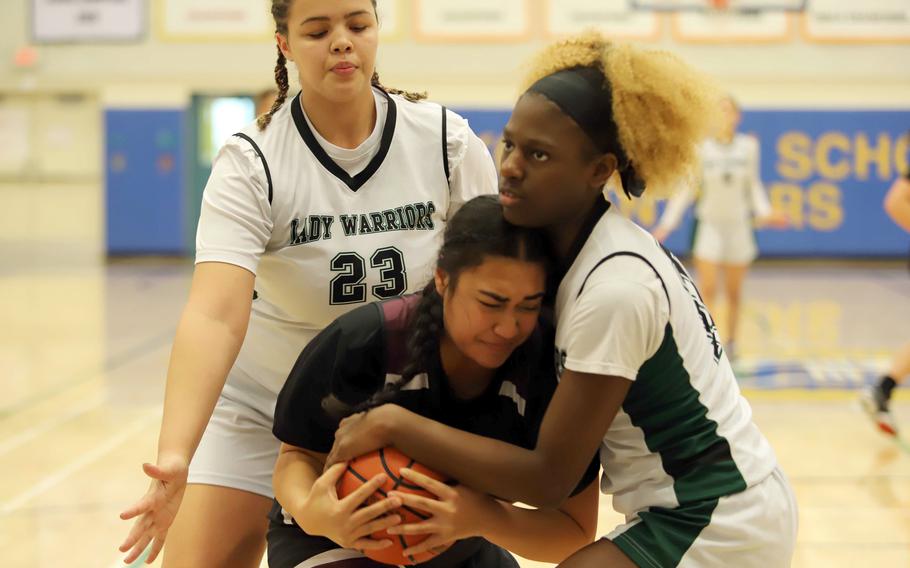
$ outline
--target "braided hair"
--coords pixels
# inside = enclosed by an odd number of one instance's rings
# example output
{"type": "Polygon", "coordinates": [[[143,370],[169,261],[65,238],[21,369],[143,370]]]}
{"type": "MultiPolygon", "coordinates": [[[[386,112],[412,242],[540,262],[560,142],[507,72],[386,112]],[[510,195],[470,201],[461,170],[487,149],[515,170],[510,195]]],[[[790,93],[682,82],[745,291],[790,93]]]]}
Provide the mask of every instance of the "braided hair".
{"type": "MultiPolygon", "coordinates": [[[[287,61],[280,48],[276,46],[278,52],[276,64],[274,70],[275,81],[277,86],[277,96],[272,106],[268,111],[257,118],[257,123],[259,130],[264,130],[270,123],[273,116],[281,107],[287,99],[289,88],[287,61]]],[[[291,6],[295,0],[271,0],[271,11],[276,27],[276,33],[288,36],[288,19],[291,6]]],[[[426,92],[412,92],[396,89],[386,88],[380,81],[378,73],[374,70],[371,80],[371,85],[387,93],[401,95],[410,101],[414,102],[427,98],[426,92]]],[[[376,14],[377,0],[372,0],[373,9],[376,14]]]]}
{"type": "MultiPolygon", "coordinates": [[[[448,293],[454,292],[460,275],[466,270],[481,265],[488,256],[496,256],[536,263],[546,266],[548,262],[547,247],[543,233],[537,230],[512,225],[504,219],[501,205],[495,195],[484,195],[468,201],[448,222],[436,265],[449,276],[448,293]]],[[[422,290],[421,297],[409,322],[409,331],[407,344],[408,358],[399,380],[388,384],[365,401],[355,406],[347,405],[332,394],[323,400],[322,407],[329,415],[339,418],[376,407],[394,400],[399,392],[416,376],[428,370],[437,356],[441,337],[445,331],[443,316],[443,297],[436,291],[435,283],[432,279],[422,290]]],[[[519,372],[526,368],[538,346],[530,340],[515,349],[504,365],[507,373],[519,372]]]]}

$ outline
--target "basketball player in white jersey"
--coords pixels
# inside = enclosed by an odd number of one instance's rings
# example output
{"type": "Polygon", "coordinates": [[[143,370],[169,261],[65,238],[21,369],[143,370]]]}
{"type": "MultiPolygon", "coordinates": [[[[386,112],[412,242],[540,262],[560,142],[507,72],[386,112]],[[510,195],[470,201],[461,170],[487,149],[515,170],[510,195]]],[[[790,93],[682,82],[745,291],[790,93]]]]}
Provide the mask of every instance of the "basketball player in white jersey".
{"type": "Polygon", "coordinates": [[[597,33],[570,39],[546,50],[533,68],[530,87],[518,101],[504,132],[504,151],[500,171],[500,195],[506,218],[517,225],[545,228],[564,273],[555,298],[557,364],[560,381],[543,421],[535,449],[529,450],[451,429],[391,404],[346,419],[339,428],[330,461],[343,460],[378,445],[394,445],[413,458],[468,485],[507,500],[552,507],[565,499],[583,472],[588,456],[599,448],[604,473],[602,487],[626,521],[602,539],[580,550],[561,565],[570,568],[691,567],[783,568],[789,566],[795,542],[797,518],[795,499],[769,444],[752,421],[750,407],[741,395],[709,314],[684,267],[651,236],[603,199],[603,184],[618,177],[629,196],[675,187],[696,161],[697,146],[716,101],[700,77],[672,55],[611,44],[597,33]]]}
{"type": "Polygon", "coordinates": [[[143,466],[153,483],[145,496],[120,516],[139,519],[121,547],[130,563],[152,542],[152,560],[168,536],[164,566],[257,567],[262,557],[272,496],[271,477],[280,443],[271,434],[275,399],[299,352],[330,321],[359,306],[416,290],[429,278],[447,218],[463,203],[477,194],[496,192],[496,171],[486,147],[460,116],[411,95],[383,89],[374,73],[378,36],[375,0],[271,0],[279,54],[275,73],[280,95],[268,113],[225,143],[216,159],[204,195],[197,237],[196,268],[188,302],[177,330],[169,370],[157,462],[143,466]],[[303,91],[289,99],[286,60],[295,62],[303,91]]]}
{"type": "MultiPolygon", "coordinates": [[[[898,427],[890,408],[890,404],[893,392],[910,374],[910,343],[906,343],[900,348],[889,364],[888,370],[876,385],[864,390],[861,399],[864,408],[881,431],[887,434],[896,436],[898,432],[898,427]]],[[[910,233],[910,169],[904,176],[894,181],[884,201],[884,209],[888,216],[901,228],[910,233]]]]}
{"type": "Polygon", "coordinates": [[[749,266],[758,255],[754,234],[755,225],[784,228],[788,225],[786,217],[773,211],[760,178],[759,141],[753,136],[736,132],[741,119],[740,109],[731,97],[726,97],[721,104],[723,119],[719,132],[701,145],[701,173],[696,184],[688,184],[668,202],[666,209],[653,234],[661,243],[676,228],[689,205],[694,199],[696,223],[692,252],[700,292],[708,308],[712,311],[719,279],[722,274],[727,302],[727,325],[723,327],[728,353],[732,353],[736,335],[742,285],[749,266]]]}

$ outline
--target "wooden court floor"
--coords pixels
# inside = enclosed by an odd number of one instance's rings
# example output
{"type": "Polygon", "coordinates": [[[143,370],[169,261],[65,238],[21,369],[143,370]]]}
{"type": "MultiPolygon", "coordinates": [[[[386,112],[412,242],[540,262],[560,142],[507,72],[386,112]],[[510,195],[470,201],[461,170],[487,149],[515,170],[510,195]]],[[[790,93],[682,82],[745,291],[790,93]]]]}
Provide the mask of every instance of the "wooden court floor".
{"type": "MultiPolygon", "coordinates": [[[[101,262],[48,254],[12,257],[0,265],[0,553],[1,568],[87,567],[120,568],[117,545],[129,529],[116,515],[142,493],[146,486],[139,464],[153,459],[170,341],[188,288],[191,265],[171,260],[101,262]]],[[[770,440],[794,486],[800,503],[800,534],[794,567],[910,567],[910,447],[877,433],[858,409],[855,389],[883,369],[890,351],[910,337],[910,275],[898,265],[847,265],[785,263],[758,265],[750,276],[737,366],[758,423],[770,440]]],[[[899,421],[910,431],[910,396],[901,392],[895,405],[899,421]]],[[[600,525],[603,534],[620,520],[604,497],[600,525]]]]}

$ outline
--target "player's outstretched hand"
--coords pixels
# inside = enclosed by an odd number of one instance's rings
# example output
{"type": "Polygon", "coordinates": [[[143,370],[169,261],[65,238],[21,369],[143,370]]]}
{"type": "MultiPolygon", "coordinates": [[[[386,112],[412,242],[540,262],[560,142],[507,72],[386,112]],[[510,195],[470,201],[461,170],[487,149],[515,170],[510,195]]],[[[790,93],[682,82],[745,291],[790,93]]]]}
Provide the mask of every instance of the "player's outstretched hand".
{"type": "Polygon", "coordinates": [[[168,531],[176,515],[186,488],[188,467],[186,460],[178,457],[160,459],[158,464],[143,463],[143,470],[152,480],[146,494],[134,504],[119,515],[122,520],[136,519],[130,532],[118,549],[122,552],[130,552],[124,560],[124,564],[130,564],[137,559],[151,542],[152,550],[145,562],[152,563],[161,551],[168,531]]]}

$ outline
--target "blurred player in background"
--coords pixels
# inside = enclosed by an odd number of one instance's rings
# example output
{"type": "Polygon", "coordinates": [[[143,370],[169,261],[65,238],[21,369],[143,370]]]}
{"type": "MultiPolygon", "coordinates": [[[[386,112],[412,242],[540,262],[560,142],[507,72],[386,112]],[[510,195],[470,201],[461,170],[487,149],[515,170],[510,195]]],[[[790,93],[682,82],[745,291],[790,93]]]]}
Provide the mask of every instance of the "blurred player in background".
{"type": "MultiPolygon", "coordinates": [[[[897,426],[890,409],[890,401],[893,392],[897,385],[902,383],[910,373],[910,342],[903,345],[891,361],[887,374],[882,377],[878,383],[864,391],[861,399],[864,408],[882,432],[893,435],[897,435],[897,426]]],[[[884,201],[884,208],[889,217],[904,230],[910,233],[910,169],[903,177],[896,180],[892,185],[884,201]]]]}
{"type": "Polygon", "coordinates": [[[742,113],[733,98],[729,96],[722,101],[722,123],[714,137],[704,142],[701,148],[701,172],[696,184],[689,184],[671,199],[653,234],[661,243],[676,228],[689,205],[695,200],[695,223],[692,253],[700,292],[710,312],[716,312],[714,303],[720,278],[724,278],[724,286],[727,302],[727,323],[720,327],[725,339],[727,356],[734,357],[742,285],[750,265],[758,255],[753,226],[787,227],[786,216],[773,211],[760,178],[760,143],[754,136],[737,132],[742,113]]]}

